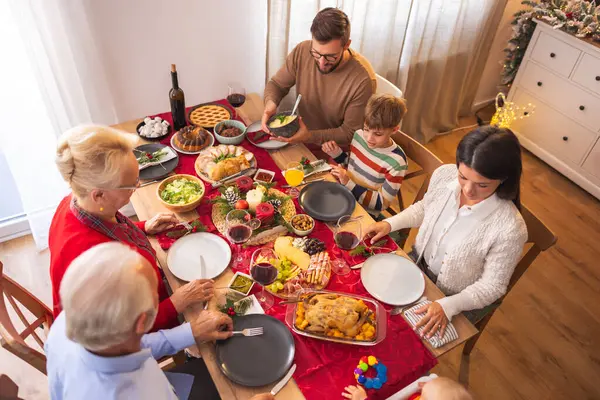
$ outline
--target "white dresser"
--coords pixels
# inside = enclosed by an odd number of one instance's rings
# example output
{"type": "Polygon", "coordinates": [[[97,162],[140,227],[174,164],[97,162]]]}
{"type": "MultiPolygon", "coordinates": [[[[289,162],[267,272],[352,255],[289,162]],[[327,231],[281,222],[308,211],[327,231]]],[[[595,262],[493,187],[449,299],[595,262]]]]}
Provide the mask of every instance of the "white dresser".
{"type": "Polygon", "coordinates": [[[531,103],[535,105],[535,112],[528,118],[515,121],[512,126],[513,131],[517,134],[523,146],[600,200],[600,47],[570,35],[560,30],[555,30],[541,21],[537,26],[508,96],[509,100],[521,106],[531,103]]]}

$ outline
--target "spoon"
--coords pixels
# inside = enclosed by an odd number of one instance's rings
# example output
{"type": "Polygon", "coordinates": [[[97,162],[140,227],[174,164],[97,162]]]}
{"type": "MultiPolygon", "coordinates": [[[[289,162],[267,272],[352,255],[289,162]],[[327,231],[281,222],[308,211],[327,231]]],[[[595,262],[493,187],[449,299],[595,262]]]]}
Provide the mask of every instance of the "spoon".
{"type": "Polygon", "coordinates": [[[302,96],[303,95],[299,94],[296,101],[292,111],[290,115],[291,116],[295,115],[297,108],[302,97],[302,96]]]}

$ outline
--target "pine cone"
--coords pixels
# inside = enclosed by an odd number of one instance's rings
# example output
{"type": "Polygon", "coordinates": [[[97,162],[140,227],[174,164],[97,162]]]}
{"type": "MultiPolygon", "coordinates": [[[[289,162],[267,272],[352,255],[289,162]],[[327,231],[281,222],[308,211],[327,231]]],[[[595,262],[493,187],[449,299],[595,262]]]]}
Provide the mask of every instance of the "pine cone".
{"type": "Polygon", "coordinates": [[[275,198],[268,201],[268,203],[272,205],[273,206],[275,210],[279,210],[280,206],[281,208],[282,201],[279,199],[275,198]]]}
{"type": "Polygon", "coordinates": [[[229,187],[222,195],[225,200],[230,204],[228,205],[234,206],[237,201],[241,199],[241,197],[238,190],[237,189],[233,187],[229,187]]]}

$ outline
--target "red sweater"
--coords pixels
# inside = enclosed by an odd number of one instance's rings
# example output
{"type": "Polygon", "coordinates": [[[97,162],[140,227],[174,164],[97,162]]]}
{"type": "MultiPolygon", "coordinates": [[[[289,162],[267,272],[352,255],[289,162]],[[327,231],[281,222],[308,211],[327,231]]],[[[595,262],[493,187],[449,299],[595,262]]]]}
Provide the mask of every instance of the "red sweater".
{"type": "MultiPolygon", "coordinates": [[[[60,302],[59,290],[62,279],[68,267],[77,256],[96,245],[111,241],[112,239],[80,222],[72,212],[70,208],[71,194],[62,200],[57,209],[51,224],[49,234],[50,266],[50,273],[52,288],[54,317],[56,318],[62,309],[60,302]]],[[[178,325],[177,312],[167,293],[155,258],[148,257],[146,252],[140,252],[149,261],[156,272],[158,279],[158,292],[160,301],[157,316],[152,331],[171,328],[178,325]]],[[[134,222],[144,232],[144,222],[134,222]]],[[[137,251],[137,247],[132,247],[137,251]]]]}

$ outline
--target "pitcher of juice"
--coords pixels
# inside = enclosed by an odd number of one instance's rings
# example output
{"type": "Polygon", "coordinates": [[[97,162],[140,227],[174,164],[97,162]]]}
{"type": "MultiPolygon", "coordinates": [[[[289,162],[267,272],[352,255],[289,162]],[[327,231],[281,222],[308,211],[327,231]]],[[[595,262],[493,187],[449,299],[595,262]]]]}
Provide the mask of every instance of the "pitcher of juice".
{"type": "Polygon", "coordinates": [[[286,181],[291,187],[287,194],[293,198],[297,198],[299,194],[299,190],[296,188],[303,182],[304,176],[304,169],[301,163],[297,162],[291,162],[287,164],[286,169],[283,173],[286,181]]]}

